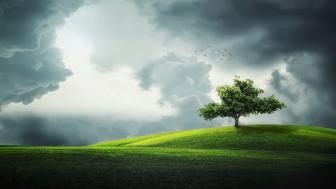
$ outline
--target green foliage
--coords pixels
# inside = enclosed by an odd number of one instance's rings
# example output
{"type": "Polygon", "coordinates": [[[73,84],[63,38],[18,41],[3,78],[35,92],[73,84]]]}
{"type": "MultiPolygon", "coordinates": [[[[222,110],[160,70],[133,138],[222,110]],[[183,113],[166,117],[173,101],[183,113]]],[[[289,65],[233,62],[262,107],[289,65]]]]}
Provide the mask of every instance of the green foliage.
{"type": "Polygon", "coordinates": [[[254,86],[254,83],[251,79],[241,80],[237,75],[234,79],[234,85],[218,86],[216,90],[221,102],[220,103],[212,102],[204,106],[199,109],[199,115],[206,120],[210,120],[219,117],[232,117],[238,120],[240,116],[249,116],[252,114],[256,114],[271,113],[279,109],[286,108],[285,104],[277,100],[274,95],[267,97],[259,97],[264,91],[261,89],[254,86]]]}

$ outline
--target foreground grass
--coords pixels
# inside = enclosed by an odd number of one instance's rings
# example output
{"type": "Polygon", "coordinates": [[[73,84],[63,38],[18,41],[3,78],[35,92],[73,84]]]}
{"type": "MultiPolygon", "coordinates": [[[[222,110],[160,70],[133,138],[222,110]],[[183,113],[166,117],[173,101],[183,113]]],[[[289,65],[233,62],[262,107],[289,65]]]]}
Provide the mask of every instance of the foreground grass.
{"type": "Polygon", "coordinates": [[[1,181],[16,187],[29,188],[147,188],[266,188],[298,187],[314,188],[323,186],[332,181],[332,173],[336,167],[336,156],[335,152],[336,142],[336,132],[332,129],[327,129],[311,127],[289,126],[280,127],[276,126],[252,126],[238,130],[231,127],[196,130],[154,135],[101,143],[84,147],[0,147],[0,165],[1,181]]]}

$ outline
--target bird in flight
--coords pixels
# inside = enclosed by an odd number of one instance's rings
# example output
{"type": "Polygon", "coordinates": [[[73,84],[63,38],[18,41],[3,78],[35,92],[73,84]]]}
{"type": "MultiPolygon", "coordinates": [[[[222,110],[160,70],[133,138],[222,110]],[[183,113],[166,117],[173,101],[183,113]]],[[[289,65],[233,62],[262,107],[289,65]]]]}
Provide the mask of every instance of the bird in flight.
{"type": "Polygon", "coordinates": [[[212,45],[208,45],[203,48],[197,49],[194,50],[194,53],[199,56],[207,57],[220,60],[224,60],[232,56],[232,52],[231,51],[227,49],[223,49],[217,48],[212,45]]]}

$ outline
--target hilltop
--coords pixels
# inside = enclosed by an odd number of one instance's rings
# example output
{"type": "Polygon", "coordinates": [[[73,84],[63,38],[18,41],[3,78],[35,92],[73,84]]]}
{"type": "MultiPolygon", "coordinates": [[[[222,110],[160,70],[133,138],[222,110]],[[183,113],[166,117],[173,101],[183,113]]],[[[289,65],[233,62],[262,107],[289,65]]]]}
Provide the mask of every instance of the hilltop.
{"type": "Polygon", "coordinates": [[[250,125],[248,126],[244,126],[238,129],[231,126],[211,128],[164,133],[118,140],[103,142],[91,146],[96,147],[157,147],[178,148],[201,149],[229,149],[252,150],[292,151],[299,152],[322,152],[331,153],[336,152],[336,147],[335,143],[336,137],[336,130],[334,129],[309,126],[279,125],[250,125]]]}

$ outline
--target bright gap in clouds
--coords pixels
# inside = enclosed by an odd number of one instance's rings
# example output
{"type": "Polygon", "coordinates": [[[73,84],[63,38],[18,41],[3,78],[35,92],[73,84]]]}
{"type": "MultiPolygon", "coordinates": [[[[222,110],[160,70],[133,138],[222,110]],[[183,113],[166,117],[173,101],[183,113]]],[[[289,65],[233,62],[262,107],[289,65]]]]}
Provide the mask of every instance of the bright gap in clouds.
{"type": "Polygon", "coordinates": [[[73,112],[82,111],[89,114],[97,114],[101,115],[108,114],[112,114],[117,117],[130,119],[134,118],[143,120],[150,119],[156,119],[162,116],[173,114],[173,109],[167,104],[160,105],[156,102],[160,99],[160,92],[157,88],[147,91],[142,90],[134,77],[134,73],[132,69],[128,67],[116,67],[110,72],[99,72],[90,61],[92,47],[88,43],[77,34],[70,31],[65,27],[59,31],[56,45],[62,50],[65,63],[67,67],[73,71],[73,75],[65,82],[60,90],[61,93],[63,88],[63,95],[71,99],[71,104],[76,106],[73,110],[73,112]]]}
{"type": "MultiPolygon", "coordinates": [[[[176,114],[174,108],[169,104],[164,102],[158,103],[161,97],[160,90],[154,87],[149,90],[145,90],[141,89],[137,80],[136,80],[134,71],[131,67],[118,64],[120,66],[114,66],[112,71],[104,72],[99,71],[92,61],[92,53],[95,47],[90,42],[94,41],[94,38],[89,39],[85,34],[79,32],[76,21],[85,19],[87,15],[85,12],[87,8],[83,7],[76,12],[73,16],[68,19],[64,27],[60,28],[57,32],[57,38],[55,44],[61,51],[64,62],[67,68],[73,72],[72,76],[68,77],[66,81],[60,84],[60,88],[56,91],[44,96],[40,99],[35,100],[32,104],[27,105],[17,104],[12,104],[5,110],[8,112],[18,111],[34,112],[42,114],[61,114],[99,116],[111,116],[116,120],[120,119],[148,121],[155,121],[162,117],[176,114]]],[[[122,48],[127,50],[127,47],[122,48]]]]}

